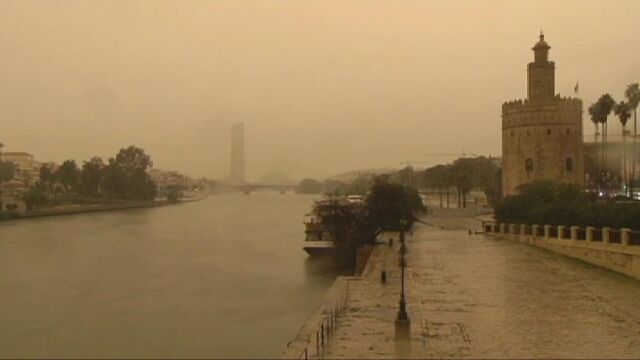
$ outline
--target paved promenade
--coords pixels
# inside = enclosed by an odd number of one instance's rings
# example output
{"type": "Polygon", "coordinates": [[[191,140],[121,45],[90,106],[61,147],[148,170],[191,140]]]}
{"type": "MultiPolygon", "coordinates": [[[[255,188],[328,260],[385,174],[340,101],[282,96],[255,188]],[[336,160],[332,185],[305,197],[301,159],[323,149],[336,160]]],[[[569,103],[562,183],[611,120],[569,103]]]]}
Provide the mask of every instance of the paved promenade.
{"type": "Polygon", "coordinates": [[[407,242],[409,249],[407,275],[409,315],[412,321],[412,339],[409,345],[399,346],[394,342],[394,320],[397,313],[400,288],[397,239],[394,248],[379,245],[374,251],[369,265],[361,280],[351,284],[347,309],[341,317],[334,336],[324,352],[323,358],[617,358],[640,358],[640,282],[606,270],[523,244],[501,240],[479,234],[470,236],[468,228],[481,229],[478,220],[455,211],[431,215],[427,220],[430,225],[419,225],[407,242]],[[380,283],[380,272],[384,268],[387,273],[387,284],[380,283]]]}

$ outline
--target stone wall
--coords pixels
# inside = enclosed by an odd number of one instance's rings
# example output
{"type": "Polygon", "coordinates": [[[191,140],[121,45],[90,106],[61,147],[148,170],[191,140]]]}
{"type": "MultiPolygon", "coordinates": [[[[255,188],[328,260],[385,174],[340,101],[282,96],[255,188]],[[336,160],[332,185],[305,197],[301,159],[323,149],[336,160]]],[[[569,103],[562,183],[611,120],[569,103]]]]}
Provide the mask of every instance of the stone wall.
{"type": "Polygon", "coordinates": [[[483,227],[486,234],[525,243],[571,257],[621,273],[640,280],[640,232],[636,232],[629,229],[611,229],[606,227],[601,229],[590,227],[583,228],[575,226],[527,225],[506,224],[484,223],[483,227]]]}
{"type": "Polygon", "coordinates": [[[537,180],[553,179],[559,181],[582,184],[584,180],[584,161],[582,135],[582,102],[577,99],[569,99],[556,97],[548,102],[536,104],[528,101],[512,102],[503,104],[502,142],[503,174],[503,192],[505,196],[516,193],[517,186],[537,180]],[[567,159],[571,159],[572,166],[568,168],[567,159]],[[526,166],[529,158],[530,165],[526,166]]]}

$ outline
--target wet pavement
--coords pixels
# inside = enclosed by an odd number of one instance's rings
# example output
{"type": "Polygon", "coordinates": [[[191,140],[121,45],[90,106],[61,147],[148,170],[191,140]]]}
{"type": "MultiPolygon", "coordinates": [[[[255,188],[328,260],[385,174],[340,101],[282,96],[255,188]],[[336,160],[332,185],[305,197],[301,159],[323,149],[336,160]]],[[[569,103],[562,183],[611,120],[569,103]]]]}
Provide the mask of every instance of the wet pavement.
{"type": "Polygon", "coordinates": [[[480,222],[469,217],[433,216],[428,219],[429,226],[419,225],[408,243],[408,308],[412,323],[412,340],[409,347],[398,347],[393,340],[393,327],[399,296],[399,273],[397,249],[377,249],[369,271],[358,285],[350,289],[350,306],[324,356],[328,358],[426,358],[640,358],[640,281],[569,258],[523,244],[479,234],[469,236],[469,227],[480,229],[480,222]],[[386,268],[389,280],[386,284],[381,284],[379,271],[386,268]]]}

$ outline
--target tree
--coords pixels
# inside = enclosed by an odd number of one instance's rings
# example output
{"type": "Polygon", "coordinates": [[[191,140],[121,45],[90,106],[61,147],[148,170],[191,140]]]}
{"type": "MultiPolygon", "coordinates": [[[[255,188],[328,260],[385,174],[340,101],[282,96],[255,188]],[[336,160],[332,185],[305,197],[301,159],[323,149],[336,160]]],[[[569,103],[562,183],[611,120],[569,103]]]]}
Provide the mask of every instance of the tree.
{"type": "Polygon", "coordinates": [[[52,165],[48,164],[42,164],[39,170],[40,180],[41,183],[46,187],[50,189],[55,183],[56,181],[56,177],[54,169],[52,165]]]}
{"type": "Polygon", "coordinates": [[[28,188],[26,192],[22,196],[22,198],[25,202],[27,209],[31,210],[36,209],[42,206],[50,203],[51,201],[47,187],[43,183],[39,182],[28,188]]]}
{"type": "Polygon", "coordinates": [[[182,196],[182,192],[180,188],[175,185],[171,185],[167,187],[167,201],[174,203],[178,202],[178,201],[182,196]]]}
{"type": "Polygon", "coordinates": [[[124,169],[116,163],[115,158],[110,158],[107,164],[103,170],[102,185],[103,190],[108,197],[119,198],[125,198],[127,190],[127,180],[124,169]]]}
{"type": "Polygon", "coordinates": [[[601,96],[596,103],[592,104],[589,108],[589,112],[591,116],[596,118],[602,125],[602,162],[604,181],[604,188],[605,196],[608,196],[608,179],[606,145],[607,147],[607,125],[608,117],[612,111],[616,101],[608,93],[601,96]]]}
{"type": "Polygon", "coordinates": [[[15,175],[17,167],[16,166],[13,162],[7,161],[0,161],[0,182],[4,182],[9,181],[13,179],[15,175]]]}
{"type": "Polygon", "coordinates": [[[12,180],[14,178],[16,170],[16,165],[12,162],[6,162],[0,161],[0,211],[3,211],[4,209],[3,193],[2,191],[4,182],[12,180]]]}
{"type": "Polygon", "coordinates": [[[451,170],[451,165],[436,165],[425,170],[422,176],[424,185],[428,188],[434,189],[438,189],[439,197],[439,205],[441,209],[443,206],[443,189],[450,187],[450,178],[449,174],[451,170]]]}
{"type": "Polygon", "coordinates": [[[55,176],[63,187],[66,193],[77,189],[79,182],[79,177],[80,173],[78,168],[74,160],[65,160],[62,164],[55,172],[55,176]]]}
{"type": "Polygon", "coordinates": [[[475,159],[469,158],[460,158],[455,160],[452,167],[452,171],[453,184],[455,185],[457,192],[458,207],[466,207],[466,195],[469,193],[473,186],[470,176],[475,173],[474,168],[474,163],[475,159]]]}
{"type": "Polygon", "coordinates": [[[326,194],[333,195],[337,195],[346,194],[347,190],[346,192],[347,184],[344,182],[339,180],[329,179],[324,182],[324,191],[326,194]]]}
{"type": "MultiPolygon", "coordinates": [[[[595,127],[594,138],[594,145],[597,150],[598,137],[599,133],[598,129],[599,129],[598,125],[600,122],[597,107],[595,103],[590,105],[588,109],[591,121],[593,122],[595,127]]],[[[595,182],[596,192],[599,192],[601,184],[601,175],[600,170],[601,169],[597,168],[596,173],[596,180],[595,182]]]]}
{"type": "Polygon", "coordinates": [[[405,220],[410,227],[413,223],[418,212],[424,212],[425,208],[420,198],[419,193],[415,189],[398,184],[381,181],[376,181],[370,190],[365,202],[367,207],[368,214],[371,218],[371,222],[378,225],[385,230],[400,230],[400,226],[401,220],[405,220]]]}
{"type": "Polygon", "coordinates": [[[508,223],[537,224],[566,225],[581,225],[581,211],[588,208],[593,201],[578,185],[546,180],[524,184],[518,187],[518,194],[506,197],[499,202],[495,209],[496,221],[508,223]]]}
{"type": "Polygon", "coordinates": [[[130,173],[136,170],[141,170],[145,171],[152,167],[153,163],[150,158],[143,149],[134,146],[130,146],[127,148],[121,149],[115,158],[115,162],[125,170],[125,171],[130,173]]]}
{"type": "Polygon", "coordinates": [[[373,222],[367,211],[367,208],[361,204],[354,204],[350,203],[340,196],[329,196],[329,198],[324,200],[315,202],[313,211],[316,216],[321,219],[321,223],[325,230],[330,232],[336,249],[336,262],[353,266],[355,262],[357,250],[360,245],[373,242],[380,230],[379,226],[373,222]]]}
{"type": "Polygon", "coordinates": [[[628,178],[627,174],[626,151],[626,125],[631,115],[631,110],[629,104],[624,101],[620,101],[619,103],[615,104],[614,109],[614,113],[619,119],[622,126],[623,148],[623,173],[625,188],[625,196],[628,196],[628,178]]]}
{"type": "Polygon", "coordinates": [[[307,178],[301,181],[295,188],[295,192],[301,194],[317,194],[321,192],[322,190],[322,185],[317,181],[313,179],[307,178]]]}
{"type": "Polygon", "coordinates": [[[98,157],[94,157],[90,160],[84,162],[80,175],[80,181],[82,194],[86,196],[92,196],[94,197],[99,196],[104,175],[104,171],[105,165],[102,159],[98,157]]]}
{"type": "Polygon", "coordinates": [[[143,149],[132,146],[119,150],[115,158],[110,158],[108,164],[104,169],[103,184],[103,188],[110,197],[135,200],[153,200],[157,194],[157,188],[149,176],[147,171],[153,164],[150,158],[143,149]]]}
{"type": "Polygon", "coordinates": [[[636,165],[637,147],[637,108],[640,102],[640,88],[638,83],[635,83],[628,85],[625,91],[625,96],[628,102],[630,108],[633,109],[634,117],[633,130],[632,165],[631,177],[630,186],[630,192],[631,196],[635,198],[634,190],[636,175],[635,169],[636,165]]]}

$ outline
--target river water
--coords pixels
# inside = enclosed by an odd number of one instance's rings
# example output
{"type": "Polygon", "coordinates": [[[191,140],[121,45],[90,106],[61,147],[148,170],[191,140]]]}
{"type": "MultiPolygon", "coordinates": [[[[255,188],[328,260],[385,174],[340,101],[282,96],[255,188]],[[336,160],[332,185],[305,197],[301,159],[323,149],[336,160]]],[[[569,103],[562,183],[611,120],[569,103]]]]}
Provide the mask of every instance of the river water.
{"type": "Polygon", "coordinates": [[[276,357],[305,320],[319,305],[324,294],[335,278],[335,274],[322,271],[309,261],[301,248],[304,234],[303,214],[309,211],[313,198],[309,196],[256,191],[248,196],[240,194],[215,195],[199,202],[157,208],[34,219],[0,223],[0,357],[98,357],[103,358],[130,357],[276,357]]]}

